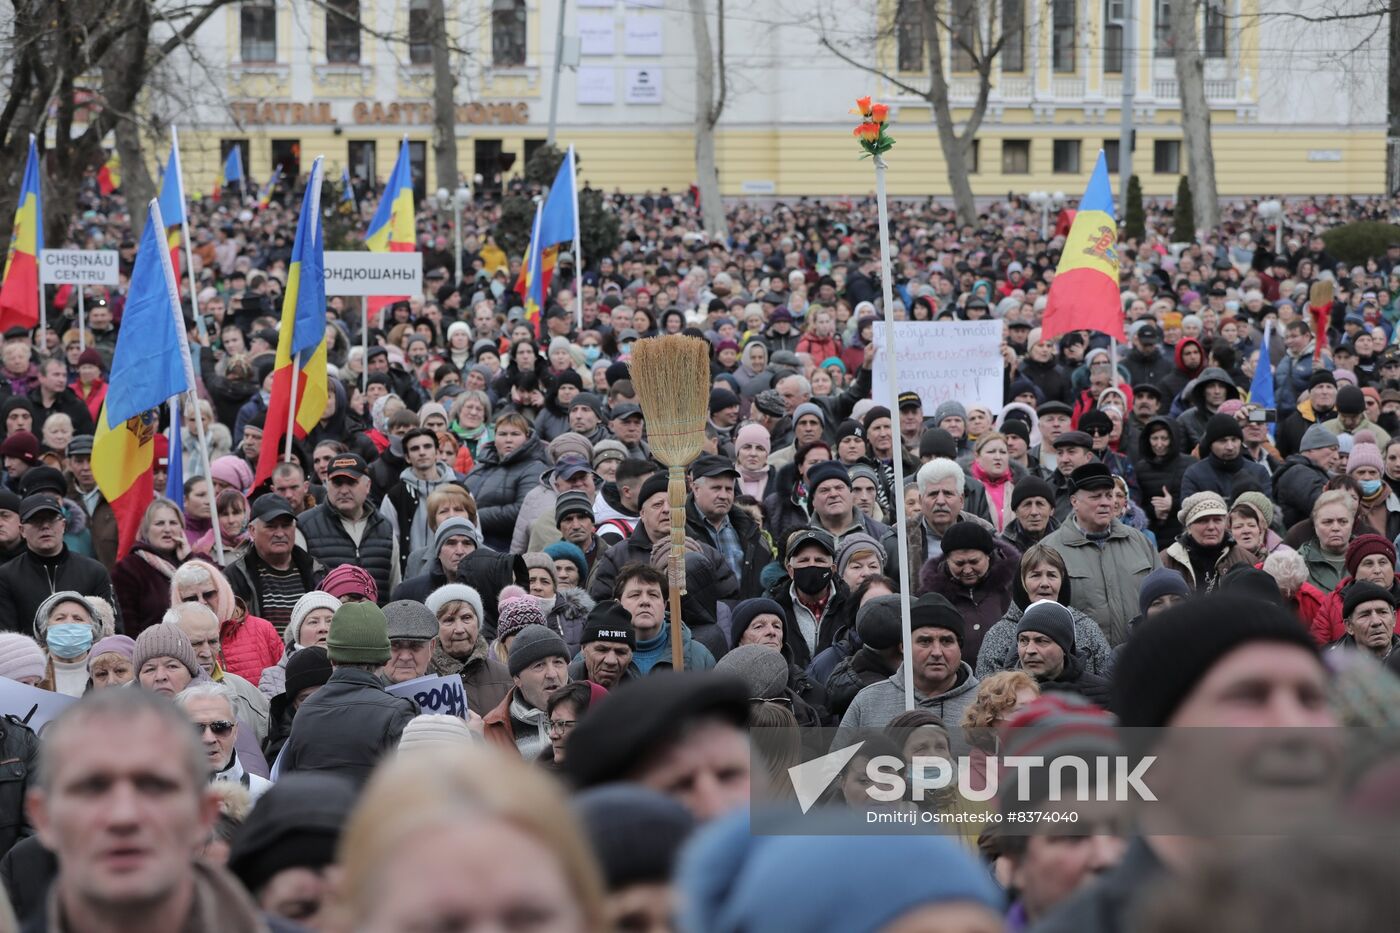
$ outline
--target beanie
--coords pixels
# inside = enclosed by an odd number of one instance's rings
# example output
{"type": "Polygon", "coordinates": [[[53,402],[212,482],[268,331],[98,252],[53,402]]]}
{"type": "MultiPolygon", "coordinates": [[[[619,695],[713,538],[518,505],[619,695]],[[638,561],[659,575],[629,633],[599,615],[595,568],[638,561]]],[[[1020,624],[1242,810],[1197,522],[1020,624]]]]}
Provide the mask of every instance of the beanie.
{"type": "Polygon", "coordinates": [[[1037,477],[1028,475],[1015,484],[1012,490],[1011,501],[1011,507],[1013,512],[1029,499],[1034,498],[1043,498],[1052,508],[1057,500],[1053,489],[1048,482],[1037,477]]]}
{"type": "Polygon", "coordinates": [[[1036,632],[1050,637],[1061,649],[1067,657],[1074,653],[1074,626],[1073,617],[1068,608],[1052,600],[1037,600],[1026,608],[1016,629],[1017,635],[1027,632],[1036,632]]]}
{"type": "Polygon", "coordinates": [[[771,433],[760,424],[745,424],[737,433],[735,440],[735,447],[736,451],[747,445],[757,445],[767,451],[771,451],[771,433]]]}
{"type": "Polygon", "coordinates": [[[946,629],[954,633],[960,645],[964,642],[964,622],[960,613],[945,597],[935,593],[926,593],[915,601],[911,609],[911,631],[926,627],[934,627],[946,629]]]}
{"type": "Polygon", "coordinates": [[[678,856],[696,824],[691,812],[671,797],[641,785],[618,782],[592,788],[575,796],[571,803],[582,823],[591,846],[597,856],[609,891],[616,892],[638,883],[670,883],[678,856]]]}
{"type": "Polygon", "coordinates": [[[942,459],[955,459],[957,455],[957,446],[956,441],[948,431],[938,427],[925,429],[920,439],[919,450],[919,458],[942,459]]]}
{"type": "Polygon", "coordinates": [[[887,594],[870,598],[862,604],[856,614],[857,632],[863,645],[878,651],[889,649],[901,644],[903,631],[899,595],[887,594]]]}
{"type": "Polygon", "coordinates": [[[783,607],[773,600],[765,597],[745,599],[734,606],[731,617],[730,628],[730,644],[735,647],[740,644],[743,634],[758,616],[770,613],[785,621],[787,617],[783,607]]]}
{"type": "Polygon", "coordinates": [[[421,750],[472,743],[474,738],[465,721],[460,717],[443,714],[421,714],[414,717],[405,725],[397,749],[400,756],[412,749],[421,750]]]}
{"type": "Polygon", "coordinates": [[[1257,514],[1262,528],[1266,529],[1272,525],[1274,514],[1274,504],[1264,493],[1256,491],[1247,491],[1239,494],[1234,501],[1232,510],[1242,507],[1248,508],[1257,514]]]}
{"type": "Polygon", "coordinates": [[[78,366],[89,365],[95,366],[105,371],[106,367],[104,366],[101,354],[94,347],[89,347],[82,352],[78,358],[78,366]]]}
{"type": "Polygon", "coordinates": [[[826,411],[818,405],[812,402],[808,402],[797,406],[792,413],[792,422],[794,425],[803,417],[809,415],[816,417],[821,424],[825,427],[826,419],[826,411]]]}
{"type": "Polygon", "coordinates": [[[1338,447],[1339,443],[1337,436],[1321,424],[1315,423],[1305,431],[1299,445],[1299,452],[1306,452],[1319,449],[1338,447]]]}
{"type": "Polygon", "coordinates": [[[934,426],[940,426],[944,419],[951,417],[959,417],[966,423],[967,417],[967,412],[963,404],[955,400],[950,400],[942,403],[935,409],[933,420],[934,426]]]}
{"type": "Polygon", "coordinates": [[[1291,612],[1279,606],[1222,592],[1176,606],[1138,624],[1132,638],[1126,642],[1114,670],[1111,707],[1124,727],[1160,727],[1168,725],[1177,709],[1214,665],[1241,646],[1261,642],[1292,645],[1316,658],[1317,650],[1308,632],[1291,612]]]}
{"type": "Polygon", "coordinates": [[[1188,527],[1198,520],[1213,515],[1228,516],[1228,508],[1223,497],[1216,493],[1208,491],[1202,491],[1191,494],[1184,499],[1176,517],[1183,527],[1188,527]]]}
{"type": "Polygon", "coordinates": [[[1139,613],[1145,615],[1148,609],[1158,598],[1168,595],[1175,595],[1184,599],[1192,594],[1189,586],[1180,572],[1164,567],[1158,567],[1144,578],[1139,591],[1139,613]]]}
{"type": "Polygon", "coordinates": [[[503,597],[498,605],[496,640],[502,643],[528,625],[546,626],[546,620],[536,599],[527,595],[516,596],[512,598],[505,598],[503,591],[503,597]]]}
{"type": "Polygon", "coordinates": [[[214,480],[223,482],[238,489],[246,494],[252,486],[254,478],[253,470],[242,457],[232,454],[228,454],[215,459],[210,466],[210,475],[214,480]]]}
{"type": "Polygon", "coordinates": [[[345,563],[336,567],[326,574],[321,583],[321,590],[343,600],[347,594],[357,594],[369,601],[378,603],[377,585],[368,571],[356,564],[345,563]]]}
{"type": "Polygon", "coordinates": [[[716,663],[715,671],[731,674],[743,680],[748,689],[750,698],[756,700],[766,700],[785,696],[788,677],[788,663],[779,650],[767,645],[750,644],[737,647],[729,651],[716,663]]]}
{"type": "Polygon", "coordinates": [[[1109,415],[1100,409],[1090,409],[1081,416],[1077,426],[1078,430],[1092,436],[1097,434],[1106,436],[1111,434],[1113,427],[1113,422],[1109,415]]]}
{"type": "Polygon", "coordinates": [[[669,480],[666,471],[658,471],[648,478],[642,485],[637,502],[639,509],[656,494],[669,492],[669,480]]]}
{"type": "Polygon", "coordinates": [[[593,453],[593,446],[584,435],[569,431],[561,434],[552,439],[547,446],[553,462],[557,464],[564,456],[576,456],[582,459],[585,463],[589,463],[593,453]]]}
{"type": "Polygon", "coordinates": [[[838,480],[849,488],[850,484],[849,474],[844,464],[836,460],[830,460],[817,463],[809,468],[806,481],[809,508],[818,489],[822,483],[832,480],[838,480]]]}
{"type": "Polygon", "coordinates": [[[579,547],[571,542],[560,540],[545,547],[544,552],[554,560],[567,560],[573,563],[578,570],[579,578],[581,584],[587,580],[588,574],[587,558],[579,547]]]}
{"type": "Polygon", "coordinates": [[[1220,577],[1219,590],[1279,605],[1286,605],[1284,601],[1276,580],[1269,573],[1248,564],[1240,564],[1231,568],[1220,577]]]}
{"type": "Polygon", "coordinates": [[[1396,599],[1390,591],[1367,581],[1355,581],[1346,589],[1344,602],[1343,617],[1349,620],[1357,608],[1364,603],[1375,601],[1384,601],[1393,609],[1396,605],[1396,599]]]}
{"type": "Polygon", "coordinates": [[[627,448],[619,441],[610,438],[598,442],[593,448],[591,463],[595,470],[601,463],[611,460],[625,460],[628,456],[627,448]]]}
{"type": "Polygon", "coordinates": [[[387,630],[387,620],[382,609],[370,602],[343,604],[333,616],[327,644],[329,658],[335,664],[384,664],[390,659],[390,648],[387,630]]]}
{"type": "Polygon", "coordinates": [[[424,601],[426,606],[436,615],[447,603],[455,601],[463,601],[472,606],[477,617],[479,626],[485,623],[482,600],[477,590],[469,585],[458,583],[452,583],[437,588],[424,601]]]}
{"type": "Polygon", "coordinates": [[[873,552],[881,567],[885,564],[887,557],[884,547],[872,536],[863,532],[855,532],[842,537],[836,551],[836,570],[837,576],[843,576],[847,568],[856,555],[866,551],[873,552]]]}
{"type": "MultiPolygon", "coordinates": [[[[1359,468],[1368,466],[1375,469],[1384,478],[1384,463],[1381,452],[1375,443],[1361,440],[1359,436],[1370,432],[1359,432],[1348,457],[1346,469],[1348,475],[1353,475],[1359,468]]],[[[1388,494],[1390,490],[1383,484],[1382,489],[1388,494]]]]}
{"type": "Polygon", "coordinates": [[[294,606],[285,633],[285,640],[288,645],[299,644],[300,629],[307,616],[314,610],[320,608],[329,609],[333,613],[341,607],[341,600],[324,591],[314,590],[303,594],[294,606]]]}
{"type": "Polygon", "coordinates": [[[1208,420],[1201,438],[1200,447],[1203,454],[1209,453],[1212,444],[1218,440],[1232,438],[1243,440],[1242,428],[1233,416],[1227,414],[1217,413],[1208,420]]]}
{"type": "Polygon", "coordinates": [[[298,650],[287,659],[285,671],[284,695],[290,700],[309,687],[321,686],[328,682],[333,670],[326,649],[320,646],[312,646],[298,650]]]}
{"type": "Polygon", "coordinates": [[[630,614],[616,600],[608,599],[597,603],[587,616],[580,639],[580,646],[599,641],[626,643],[629,648],[635,648],[636,637],[630,614]]]}
{"type": "Polygon", "coordinates": [[[569,491],[556,495],[553,512],[554,528],[558,528],[566,517],[575,514],[582,514],[587,515],[591,521],[594,514],[593,502],[587,494],[580,491],[569,491]]]}
{"type": "MultiPolygon", "coordinates": [[[[90,671],[93,660],[105,654],[114,654],[123,658],[129,663],[133,661],[135,649],[135,641],[128,636],[114,634],[103,638],[93,645],[88,656],[88,666],[90,671]]],[[[9,676],[4,674],[0,670],[0,676],[9,676]]]]}
{"type": "Polygon", "coordinates": [[[1362,560],[1368,556],[1378,554],[1384,556],[1394,568],[1398,556],[1393,543],[1380,534],[1367,533],[1359,535],[1351,540],[1346,548],[1344,562],[1347,573],[1354,577],[1362,560]]]}
{"type": "Polygon", "coordinates": [[[561,658],[566,664],[569,660],[568,647],[563,638],[552,630],[540,624],[529,624],[518,630],[510,648],[508,658],[508,668],[511,676],[516,677],[524,670],[540,660],[552,657],[561,658]]]}
{"type": "Polygon", "coordinates": [[[477,547],[481,547],[483,543],[481,532],[470,522],[462,516],[454,516],[442,522],[435,533],[432,551],[432,555],[436,556],[448,539],[454,536],[464,536],[474,541],[477,547]]]}
{"type": "MultiPolygon", "coordinates": [[[[42,679],[46,673],[47,660],[43,651],[34,639],[16,632],[0,632],[0,676],[18,681],[25,677],[34,677],[42,679]]],[[[95,651],[90,657],[96,657],[95,651]]]]}
{"type": "Polygon", "coordinates": [[[869,409],[864,416],[863,421],[863,426],[868,437],[872,424],[881,419],[891,419],[891,412],[887,407],[881,406],[874,406],[869,409]]]}
{"type": "Polygon", "coordinates": [[[711,415],[728,408],[734,408],[740,406],[740,399],[738,395],[726,388],[716,388],[711,390],[709,401],[709,411],[711,415]]]}
{"type": "Polygon", "coordinates": [[[6,437],[0,444],[0,456],[20,459],[29,464],[33,464],[37,462],[39,451],[38,441],[34,434],[27,431],[19,431],[6,437]]]}
{"type": "Polygon", "coordinates": [[[969,521],[958,521],[949,527],[942,537],[942,551],[946,555],[958,550],[976,550],[990,555],[995,552],[996,546],[991,532],[980,523],[969,521]]]}
{"type": "Polygon", "coordinates": [[[1311,388],[1321,384],[1337,385],[1335,378],[1330,370],[1322,369],[1318,369],[1312,373],[1307,382],[1308,388],[1311,388]]]}
{"type": "Polygon", "coordinates": [[[1336,409],[1340,414],[1362,414],[1365,409],[1365,400],[1361,390],[1354,385],[1349,384],[1341,387],[1337,392],[1336,409]]]}
{"type": "Polygon", "coordinates": [[[198,677],[201,670],[195,653],[190,641],[177,624],[161,622],[150,626],[142,631],[136,640],[133,658],[133,668],[138,675],[145,663],[152,658],[170,657],[181,662],[187,669],[192,677],[198,677]]]}

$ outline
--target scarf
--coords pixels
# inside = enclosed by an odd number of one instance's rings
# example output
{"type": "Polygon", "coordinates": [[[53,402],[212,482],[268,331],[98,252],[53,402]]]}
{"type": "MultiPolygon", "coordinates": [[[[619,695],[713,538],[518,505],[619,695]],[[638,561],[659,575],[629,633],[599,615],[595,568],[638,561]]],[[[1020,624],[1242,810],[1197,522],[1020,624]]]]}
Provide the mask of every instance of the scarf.
{"type": "Polygon", "coordinates": [[[756,471],[749,471],[739,464],[740,483],[741,491],[761,501],[766,488],[770,470],[766,467],[756,471]]]}
{"type": "Polygon", "coordinates": [[[509,707],[509,715],[513,723],[526,727],[533,727],[536,731],[534,735],[526,734],[514,734],[515,743],[522,757],[527,761],[536,759],[549,744],[548,733],[548,714],[543,710],[536,709],[526,703],[517,690],[513,692],[509,707]]]}

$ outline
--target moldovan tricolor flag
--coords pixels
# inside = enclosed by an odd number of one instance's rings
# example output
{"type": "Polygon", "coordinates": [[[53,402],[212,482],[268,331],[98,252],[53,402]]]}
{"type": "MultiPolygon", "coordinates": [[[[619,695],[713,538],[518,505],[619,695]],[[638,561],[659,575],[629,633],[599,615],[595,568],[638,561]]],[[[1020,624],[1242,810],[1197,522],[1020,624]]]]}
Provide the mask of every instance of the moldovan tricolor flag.
{"type": "Polygon", "coordinates": [[[98,170],[97,177],[100,195],[106,197],[121,187],[121,177],[120,158],[114,150],[102,167],[98,170]]]}
{"type": "MultiPolygon", "coordinates": [[[[368,228],[365,238],[367,247],[374,252],[414,252],[416,243],[415,209],[413,197],[413,182],[408,141],[406,137],[402,142],[396,162],[368,228]]],[[[383,307],[396,301],[407,300],[407,296],[367,297],[366,311],[371,316],[383,307]]]]}
{"type": "Polygon", "coordinates": [[[38,280],[38,257],[44,246],[40,178],[40,166],[35,137],[30,135],[28,156],[13,223],[12,235],[0,290],[0,330],[19,325],[27,329],[37,326],[39,319],[40,286],[38,280]]]}
{"type": "Polygon", "coordinates": [[[543,340],[540,315],[548,295],[560,245],[579,241],[574,148],[570,145],[546,197],[539,208],[517,289],[525,302],[525,318],[543,340]]]}
{"type": "Polygon", "coordinates": [[[177,284],[181,279],[180,253],[182,242],[182,230],[185,219],[185,210],[180,161],[177,147],[173,144],[163,172],[158,200],[166,227],[167,243],[172,268],[177,284]]]}
{"type": "Polygon", "coordinates": [[[119,534],[118,556],[125,555],[133,543],[145,511],[153,496],[154,442],[160,422],[160,409],[170,398],[193,388],[194,378],[174,274],[169,260],[164,223],[158,202],[153,200],[135,259],[122,322],[114,352],[108,392],[99,417],[92,457],[93,475],[116,516],[119,534]]]}
{"type": "Polygon", "coordinates": [[[1115,211],[1104,154],[1100,150],[1095,167],[1070,229],[1050,288],[1042,325],[1042,339],[1049,340],[1076,330],[1093,330],[1101,332],[1120,342],[1126,340],[1120,286],[1115,211]]]}
{"type": "Polygon", "coordinates": [[[302,204],[283,300],[274,375],[254,486],[270,476],[286,444],[286,432],[293,403],[293,374],[295,370],[295,412],[293,428],[295,438],[304,438],[324,414],[328,393],[323,231],[320,219],[320,198],[322,187],[323,156],[314,161],[302,204]]]}

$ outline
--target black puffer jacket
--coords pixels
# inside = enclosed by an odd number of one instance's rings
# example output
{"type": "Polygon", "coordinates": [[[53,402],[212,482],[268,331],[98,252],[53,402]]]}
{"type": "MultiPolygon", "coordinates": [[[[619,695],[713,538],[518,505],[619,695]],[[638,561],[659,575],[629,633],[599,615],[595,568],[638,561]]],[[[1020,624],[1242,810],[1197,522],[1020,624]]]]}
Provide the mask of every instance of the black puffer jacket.
{"type": "Polygon", "coordinates": [[[73,553],[66,547],[53,558],[40,557],[26,547],[17,557],[0,567],[0,629],[31,634],[35,614],[41,604],[54,593],[63,590],[72,590],[87,596],[102,597],[114,607],[118,607],[110,577],[105,567],[96,560],[73,553]]]}
{"type": "Polygon", "coordinates": [[[493,441],[479,446],[475,466],[466,479],[466,485],[476,501],[485,544],[496,551],[509,551],[515,523],[526,495],[539,481],[541,474],[549,467],[546,445],[533,435],[505,459],[499,458],[493,441]]]}
{"type": "Polygon", "coordinates": [[[1032,382],[1039,387],[1046,401],[1059,401],[1069,404],[1072,399],[1072,385],[1063,368],[1053,359],[1046,363],[1038,363],[1027,357],[1018,365],[1018,374],[1032,382]]]}
{"type": "Polygon", "coordinates": [[[818,628],[815,650],[809,650],[796,621],[791,578],[785,575],[770,587],[765,595],[779,604],[784,609],[784,621],[783,634],[785,650],[792,662],[805,670],[816,656],[833,644],[842,627],[848,619],[847,606],[851,598],[850,590],[840,578],[834,578],[835,590],[828,602],[818,628]]]}
{"type": "Polygon", "coordinates": [[[827,705],[832,715],[839,721],[861,689],[889,678],[895,673],[895,668],[888,665],[876,650],[867,646],[862,646],[851,656],[841,661],[827,680],[825,685],[827,705]]]}
{"type": "Polygon", "coordinates": [[[328,501],[298,516],[297,524],[305,539],[309,553],[329,571],[348,562],[363,567],[374,578],[382,605],[388,601],[395,562],[395,534],[388,520],[367,501],[364,506],[365,526],[358,546],[345,529],[340,515],[328,501]]]}
{"type": "Polygon", "coordinates": [[[1076,693],[1106,710],[1109,704],[1109,682],[1106,678],[1090,673],[1075,654],[1065,656],[1065,665],[1058,677],[1048,681],[1037,681],[1042,691],[1059,691],[1076,693]]]}
{"type": "Polygon", "coordinates": [[[334,670],[329,681],[304,702],[297,711],[290,735],[283,750],[281,773],[286,774],[298,771],[324,771],[340,774],[362,787],[379,760],[396,748],[405,726],[421,709],[413,699],[388,694],[374,674],[359,669],[342,667],[334,670]]]}
{"type": "MultiPolygon", "coordinates": [[[[744,510],[736,508],[730,510],[729,519],[743,549],[743,558],[736,599],[742,600],[760,596],[764,590],[760,578],[763,570],[773,559],[758,526],[744,510]]],[[[699,512],[692,497],[688,497],[686,504],[686,534],[700,542],[718,548],[718,542],[711,526],[699,512]]]]}
{"type": "Polygon", "coordinates": [[[38,739],[32,730],[16,717],[7,715],[0,719],[0,855],[8,852],[20,838],[29,835],[30,829],[25,810],[25,794],[34,777],[39,745],[38,739]]]}
{"type": "Polygon", "coordinates": [[[1282,508],[1283,525],[1287,528],[1310,517],[1312,505],[1322,492],[1329,475],[1300,452],[1287,457],[1282,468],[1273,476],[1273,498],[1282,508]]]}
{"type": "Polygon", "coordinates": [[[1158,416],[1148,420],[1138,437],[1138,459],[1133,464],[1144,501],[1143,505],[1148,518],[1148,527],[1160,541],[1173,539],[1182,530],[1176,516],[1181,500],[1181,483],[1186,470],[1197,461],[1193,456],[1182,453],[1179,428],[1173,420],[1158,416]],[[1154,456],[1148,437],[1162,425],[1170,432],[1171,444],[1166,455],[1160,458],[1154,456]],[[1166,519],[1158,519],[1151,505],[1151,498],[1159,495],[1164,487],[1173,500],[1166,519]]]}
{"type": "Polygon", "coordinates": [[[810,520],[805,497],[799,497],[796,492],[799,479],[796,463],[789,463],[780,468],[775,479],[770,484],[771,491],[763,502],[764,524],[778,548],[780,556],[784,553],[784,543],[791,533],[807,526],[810,520]]]}

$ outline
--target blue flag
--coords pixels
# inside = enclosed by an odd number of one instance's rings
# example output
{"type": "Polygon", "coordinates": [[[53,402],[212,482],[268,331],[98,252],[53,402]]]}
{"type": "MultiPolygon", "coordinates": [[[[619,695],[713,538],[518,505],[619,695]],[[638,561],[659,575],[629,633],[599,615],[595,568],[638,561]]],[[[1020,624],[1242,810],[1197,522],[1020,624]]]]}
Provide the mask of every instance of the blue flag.
{"type": "Polygon", "coordinates": [[[538,240],[541,249],[578,239],[576,176],[574,152],[571,146],[560,165],[555,179],[545,200],[540,214],[538,240]]]}
{"type": "Polygon", "coordinates": [[[343,189],[342,196],[342,200],[349,203],[354,207],[356,203],[351,178],[347,168],[343,168],[341,181],[343,189]]]}
{"type": "MultiPolygon", "coordinates": [[[[1265,409],[1275,409],[1274,382],[1269,343],[1271,327],[1266,323],[1258,361],[1250,387],[1250,403],[1265,409]]],[[[1268,429],[1271,440],[1275,437],[1276,424],[1270,424],[1268,429]]]]}
{"type": "Polygon", "coordinates": [[[180,395],[170,399],[171,419],[169,436],[167,482],[165,495],[184,511],[183,483],[182,431],[180,395]]]}
{"type": "Polygon", "coordinates": [[[118,424],[163,404],[173,396],[191,389],[193,377],[177,289],[170,263],[162,215],[154,200],[139,244],[129,284],[127,299],[114,353],[106,402],[107,424],[118,424]]]}

